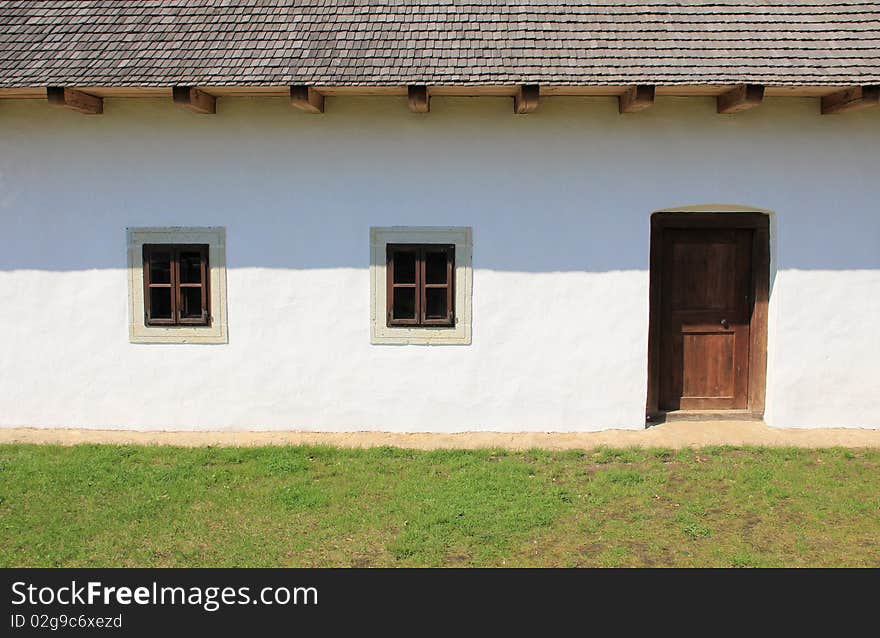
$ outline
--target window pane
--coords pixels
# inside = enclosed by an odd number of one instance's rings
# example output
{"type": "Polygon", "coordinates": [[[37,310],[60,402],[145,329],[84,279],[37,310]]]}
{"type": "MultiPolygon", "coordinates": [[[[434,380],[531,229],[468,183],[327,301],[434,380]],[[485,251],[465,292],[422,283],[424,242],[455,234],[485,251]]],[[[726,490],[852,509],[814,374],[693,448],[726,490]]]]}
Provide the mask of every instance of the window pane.
{"type": "Polygon", "coordinates": [[[395,288],[393,294],[393,319],[415,319],[415,288],[395,288]]]}
{"type": "Polygon", "coordinates": [[[416,253],[413,251],[395,251],[393,256],[394,260],[393,282],[397,283],[415,283],[416,273],[416,253]]]}
{"type": "Polygon", "coordinates": [[[426,283],[431,284],[442,284],[447,283],[447,252],[427,251],[425,257],[425,273],[426,283]]]}
{"type": "Polygon", "coordinates": [[[172,290],[169,286],[168,288],[149,288],[150,298],[150,319],[172,319],[171,306],[171,294],[172,290]]]}
{"type": "Polygon", "coordinates": [[[201,318],[202,314],[201,301],[201,287],[187,287],[179,289],[181,293],[180,300],[180,312],[182,318],[201,318]]]}
{"type": "Polygon", "coordinates": [[[201,253],[197,251],[182,251],[180,254],[180,283],[201,283],[201,253]]]}
{"type": "Polygon", "coordinates": [[[149,253],[150,265],[150,283],[171,283],[171,255],[170,251],[158,251],[154,250],[149,253]]]}
{"type": "Polygon", "coordinates": [[[425,315],[426,319],[447,319],[447,288],[428,288],[426,291],[426,302],[425,315]]]}

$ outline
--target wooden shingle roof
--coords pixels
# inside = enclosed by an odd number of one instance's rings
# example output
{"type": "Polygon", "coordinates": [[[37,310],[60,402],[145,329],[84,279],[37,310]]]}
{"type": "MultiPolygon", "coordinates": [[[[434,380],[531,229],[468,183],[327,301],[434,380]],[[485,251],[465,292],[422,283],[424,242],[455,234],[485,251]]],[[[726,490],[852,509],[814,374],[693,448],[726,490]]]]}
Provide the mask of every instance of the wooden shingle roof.
{"type": "Polygon", "coordinates": [[[770,86],[880,84],[880,2],[761,1],[757,0],[577,2],[557,0],[413,1],[303,0],[0,0],[0,88],[60,86],[161,87],[176,85],[244,86],[325,85],[329,86],[436,85],[502,85],[524,83],[583,86],[631,84],[695,85],[755,83],[770,86]]]}

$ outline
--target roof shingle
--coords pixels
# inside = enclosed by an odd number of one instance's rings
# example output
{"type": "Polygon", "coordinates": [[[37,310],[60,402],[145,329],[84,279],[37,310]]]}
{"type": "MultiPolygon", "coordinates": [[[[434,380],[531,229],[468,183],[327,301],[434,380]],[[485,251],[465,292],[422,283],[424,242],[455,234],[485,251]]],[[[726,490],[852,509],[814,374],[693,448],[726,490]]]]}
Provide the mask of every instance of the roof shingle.
{"type": "Polygon", "coordinates": [[[846,2],[731,0],[711,2],[678,1],[568,2],[561,0],[413,0],[409,1],[319,0],[0,0],[0,87],[19,88],[51,85],[152,87],[191,84],[207,86],[312,84],[325,86],[506,84],[529,83],[568,85],[761,83],[767,85],[880,84],[880,2],[846,2]]]}

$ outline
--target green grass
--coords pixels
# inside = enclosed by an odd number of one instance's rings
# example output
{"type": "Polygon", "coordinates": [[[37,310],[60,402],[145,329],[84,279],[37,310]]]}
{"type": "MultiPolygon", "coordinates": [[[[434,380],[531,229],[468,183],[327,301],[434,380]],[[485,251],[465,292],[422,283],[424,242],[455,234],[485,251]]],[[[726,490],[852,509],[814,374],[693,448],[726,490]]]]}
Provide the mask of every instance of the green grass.
{"type": "Polygon", "coordinates": [[[357,450],[322,447],[205,448],[2,445],[0,457],[0,566],[737,566],[880,566],[880,451],[711,448],[692,450],[601,449],[583,452],[417,451],[388,448],[357,450]]]}

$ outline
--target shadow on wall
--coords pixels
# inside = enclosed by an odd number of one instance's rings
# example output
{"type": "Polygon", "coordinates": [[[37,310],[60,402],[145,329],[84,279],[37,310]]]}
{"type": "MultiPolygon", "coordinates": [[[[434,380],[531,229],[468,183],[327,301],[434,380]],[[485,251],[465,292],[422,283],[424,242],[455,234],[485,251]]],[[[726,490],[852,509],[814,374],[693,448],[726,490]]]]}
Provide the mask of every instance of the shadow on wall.
{"type": "Polygon", "coordinates": [[[403,99],[334,99],[322,117],[295,114],[284,99],[224,100],[216,116],[197,116],[159,100],[107,100],[105,116],[89,118],[27,100],[5,106],[0,138],[0,270],[34,269],[62,271],[126,267],[125,229],[129,226],[226,226],[228,267],[293,269],[369,267],[369,226],[472,226],[475,269],[523,272],[648,270],[651,211],[697,202],[748,202],[776,211],[774,246],[778,269],[880,269],[880,218],[877,214],[880,128],[874,116],[820,117],[810,100],[769,100],[760,108],[732,117],[716,116],[713,100],[667,98],[642,113],[620,117],[613,100],[600,98],[549,98],[530,116],[512,116],[509,99],[435,99],[430,115],[409,114],[403,99]]]}
{"type": "Polygon", "coordinates": [[[766,246],[769,256],[769,269],[768,296],[772,298],[776,280],[778,259],[777,224],[777,215],[772,211],[755,207],[736,204],[726,204],[718,203],[680,206],[654,211],[651,216],[667,213],[680,213],[709,214],[721,216],[726,214],[747,213],[755,213],[766,217],[769,227],[768,238],[770,243],[766,246]]]}

